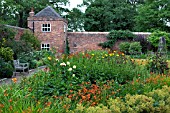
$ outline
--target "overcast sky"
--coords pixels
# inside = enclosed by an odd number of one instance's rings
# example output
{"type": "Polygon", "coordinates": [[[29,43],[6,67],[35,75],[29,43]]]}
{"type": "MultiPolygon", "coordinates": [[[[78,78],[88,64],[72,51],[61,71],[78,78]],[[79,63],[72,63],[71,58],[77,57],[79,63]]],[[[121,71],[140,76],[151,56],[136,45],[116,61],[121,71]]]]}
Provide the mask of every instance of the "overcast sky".
{"type": "MultiPolygon", "coordinates": [[[[73,8],[77,7],[78,4],[82,4],[83,2],[83,0],[69,0],[70,4],[70,5],[65,6],[67,7],[71,10],[73,8]]],[[[81,8],[81,9],[84,13],[85,9],[85,8],[81,8]]],[[[80,8],[79,7],[79,9],[80,9],[80,8]]]]}

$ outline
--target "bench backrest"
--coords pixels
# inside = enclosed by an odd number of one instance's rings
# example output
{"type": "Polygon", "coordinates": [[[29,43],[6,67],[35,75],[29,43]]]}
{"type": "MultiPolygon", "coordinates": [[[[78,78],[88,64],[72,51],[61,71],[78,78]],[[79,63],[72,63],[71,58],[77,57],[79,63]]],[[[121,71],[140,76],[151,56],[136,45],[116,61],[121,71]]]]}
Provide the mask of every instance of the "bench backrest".
{"type": "Polygon", "coordinates": [[[19,66],[20,63],[19,60],[13,60],[14,66],[15,67],[19,66]]]}

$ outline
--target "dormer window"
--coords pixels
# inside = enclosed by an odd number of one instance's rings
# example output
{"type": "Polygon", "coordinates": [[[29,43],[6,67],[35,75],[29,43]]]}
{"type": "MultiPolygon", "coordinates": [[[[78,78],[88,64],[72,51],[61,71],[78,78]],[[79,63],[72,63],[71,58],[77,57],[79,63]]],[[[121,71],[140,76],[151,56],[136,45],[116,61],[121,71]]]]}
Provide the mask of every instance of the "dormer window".
{"type": "Polygon", "coordinates": [[[42,24],[42,32],[51,32],[51,24],[42,24]]]}

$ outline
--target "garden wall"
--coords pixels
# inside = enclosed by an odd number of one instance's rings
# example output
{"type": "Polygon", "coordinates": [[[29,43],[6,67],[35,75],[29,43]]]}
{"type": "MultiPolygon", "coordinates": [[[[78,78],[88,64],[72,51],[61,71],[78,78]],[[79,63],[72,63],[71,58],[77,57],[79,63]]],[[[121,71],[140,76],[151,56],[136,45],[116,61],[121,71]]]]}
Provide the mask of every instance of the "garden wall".
{"type": "MultiPolygon", "coordinates": [[[[104,43],[103,42],[107,41],[106,35],[107,36],[109,32],[68,32],[68,34],[67,35],[70,49],[70,53],[81,52],[79,51],[93,50],[97,50],[102,49],[102,47],[97,45],[100,43],[104,43]]],[[[138,36],[142,35],[144,37],[148,37],[146,36],[150,35],[150,33],[138,32],[134,32],[134,34],[136,34],[138,36]]],[[[118,49],[117,48],[115,45],[114,49],[118,49]]],[[[120,43],[120,41],[117,42],[120,43]]],[[[116,45],[118,44],[114,44],[116,45]]]]}
{"type": "Polygon", "coordinates": [[[19,40],[21,36],[24,32],[24,31],[29,29],[23,28],[22,28],[14,26],[6,25],[6,26],[15,30],[16,34],[14,38],[16,39],[14,40],[19,40]]]}

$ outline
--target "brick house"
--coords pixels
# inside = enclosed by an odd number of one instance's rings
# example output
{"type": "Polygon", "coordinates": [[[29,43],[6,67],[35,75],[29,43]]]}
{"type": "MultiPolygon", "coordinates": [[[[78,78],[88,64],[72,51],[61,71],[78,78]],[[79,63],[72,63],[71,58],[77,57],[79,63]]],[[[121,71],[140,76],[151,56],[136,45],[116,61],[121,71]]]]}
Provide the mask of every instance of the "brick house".
{"type": "MultiPolygon", "coordinates": [[[[81,52],[79,51],[95,50],[99,50],[103,48],[98,44],[101,43],[108,41],[108,39],[106,38],[109,33],[110,32],[67,32],[67,24],[68,24],[67,20],[63,19],[52,7],[48,6],[36,14],[34,16],[34,12],[32,9],[30,13],[29,12],[29,17],[27,18],[28,24],[28,28],[32,30],[33,32],[38,38],[41,42],[41,49],[45,49],[48,50],[51,48],[55,48],[57,52],[62,53],[64,52],[66,45],[66,37],[68,40],[70,51],[70,53],[81,52]]],[[[136,32],[135,35],[142,35],[146,37],[150,35],[150,33],[136,32]]],[[[116,46],[115,45],[115,50],[119,49],[116,46]]]]}
{"type": "Polygon", "coordinates": [[[34,16],[34,13],[33,8],[29,14],[29,17],[27,18],[28,24],[28,28],[32,30],[33,32],[38,38],[41,42],[41,49],[45,49],[48,50],[52,48],[54,48],[59,52],[64,52],[65,45],[65,41],[67,36],[67,24],[68,22],[64,19],[57,13],[56,12],[51,6],[48,6],[36,14],[34,16]]]}

